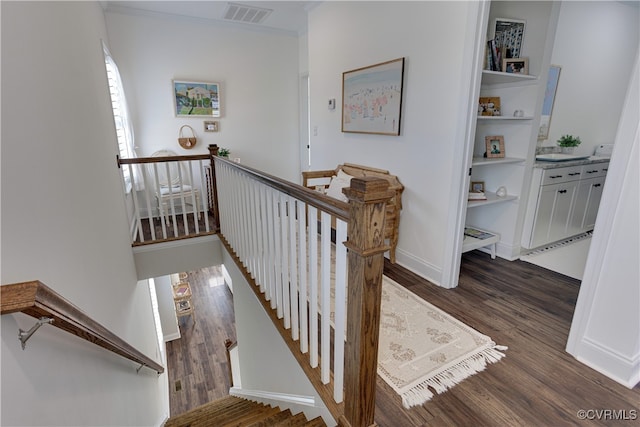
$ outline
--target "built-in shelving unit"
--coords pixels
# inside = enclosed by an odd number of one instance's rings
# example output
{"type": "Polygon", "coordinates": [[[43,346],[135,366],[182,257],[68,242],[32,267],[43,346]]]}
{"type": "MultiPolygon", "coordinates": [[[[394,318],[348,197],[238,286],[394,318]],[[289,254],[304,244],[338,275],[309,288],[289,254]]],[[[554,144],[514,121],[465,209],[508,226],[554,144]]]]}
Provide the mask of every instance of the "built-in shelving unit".
{"type": "Polygon", "coordinates": [[[520,256],[522,226],[526,209],[530,179],[546,82],[547,70],[550,62],[552,41],[556,30],[551,28],[560,9],[550,2],[526,3],[492,1],[490,7],[486,27],[487,41],[493,37],[492,28],[498,18],[508,17],[526,22],[520,57],[528,59],[528,74],[508,73],[499,71],[477,70],[482,75],[478,97],[499,98],[500,116],[476,116],[476,127],[473,139],[473,150],[469,183],[481,184],[487,200],[468,200],[465,215],[466,227],[489,232],[493,237],[478,240],[465,236],[461,252],[482,248],[491,248],[491,253],[509,259],[516,259],[520,256]],[[486,158],[486,137],[500,137],[504,142],[504,158],[486,158]],[[506,196],[498,197],[496,193],[501,186],[506,188],[506,196]]]}

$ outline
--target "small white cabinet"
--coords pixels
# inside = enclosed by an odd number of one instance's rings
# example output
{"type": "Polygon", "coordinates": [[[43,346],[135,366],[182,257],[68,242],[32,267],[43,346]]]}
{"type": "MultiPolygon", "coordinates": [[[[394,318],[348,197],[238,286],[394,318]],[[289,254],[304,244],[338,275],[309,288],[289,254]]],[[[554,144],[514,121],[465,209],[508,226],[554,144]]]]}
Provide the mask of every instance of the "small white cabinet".
{"type": "Polygon", "coordinates": [[[526,216],[522,241],[522,246],[529,249],[534,248],[592,230],[595,222],[604,184],[608,162],[601,162],[563,167],[558,167],[547,169],[535,168],[531,186],[531,193],[526,216]]]}

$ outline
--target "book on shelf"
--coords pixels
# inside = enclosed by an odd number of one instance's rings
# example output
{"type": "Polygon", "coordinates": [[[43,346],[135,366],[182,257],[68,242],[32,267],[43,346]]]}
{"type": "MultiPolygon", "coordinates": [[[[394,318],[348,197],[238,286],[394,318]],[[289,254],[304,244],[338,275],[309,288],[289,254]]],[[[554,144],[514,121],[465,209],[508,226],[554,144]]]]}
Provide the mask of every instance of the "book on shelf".
{"type": "Polygon", "coordinates": [[[474,228],[466,227],[464,231],[464,235],[483,240],[496,236],[493,234],[485,231],[479,230],[474,228]]]}
{"type": "Polygon", "coordinates": [[[469,192],[468,195],[468,200],[470,201],[487,200],[487,198],[484,192],[469,192]]]}
{"type": "Polygon", "coordinates": [[[175,292],[175,296],[177,297],[181,297],[187,294],[188,294],[189,288],[189,286],[187,285],[180,285],[176,287],[175,292]]]}

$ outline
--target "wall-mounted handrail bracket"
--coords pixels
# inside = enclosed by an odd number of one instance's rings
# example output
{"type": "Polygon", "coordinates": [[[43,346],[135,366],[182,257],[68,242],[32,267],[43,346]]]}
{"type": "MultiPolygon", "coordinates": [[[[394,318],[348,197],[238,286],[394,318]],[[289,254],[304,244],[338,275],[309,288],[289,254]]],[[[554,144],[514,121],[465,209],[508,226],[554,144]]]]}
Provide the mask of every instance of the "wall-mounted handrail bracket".
{"type": "Polygon", "coordinates": [[[141,364],[136,370],[137,373],[139,373],[139,372],[142,368],[146,366],[145,364],[141,364]]]}
{"type": "Polygon", "coordinates": [[[29,339],[42,325],[47,324],[53,323],[54,319],[49,317],[41,317],[33,327],[26,331],[19,329],[18,337],[21,342],[22,348],[24,350],[26,346],[26,343],[29,339]]]}

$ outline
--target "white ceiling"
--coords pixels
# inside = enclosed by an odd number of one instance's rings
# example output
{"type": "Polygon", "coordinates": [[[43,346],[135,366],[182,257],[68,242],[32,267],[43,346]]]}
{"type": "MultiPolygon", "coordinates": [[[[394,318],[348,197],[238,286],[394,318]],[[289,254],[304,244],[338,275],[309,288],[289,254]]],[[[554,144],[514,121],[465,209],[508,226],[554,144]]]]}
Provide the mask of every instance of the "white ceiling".
{"type": "Polygon", "coordinates": [[[279,30],[302,35],[307,29],[307,11],[320,2],[316,1],[222,1],[218,0],[200,1],[126,1],[102,0],[104,10],[109,11],[128,13],[146,13],[165,14],[198,19],[215,23],[223,22],[232,25],[240,25],[246,27],[258,27],[266,29],[279,30]],[[229,3],[239,4],[274,10],[261,24],[237,23],[223,19],[229,3]]]}

